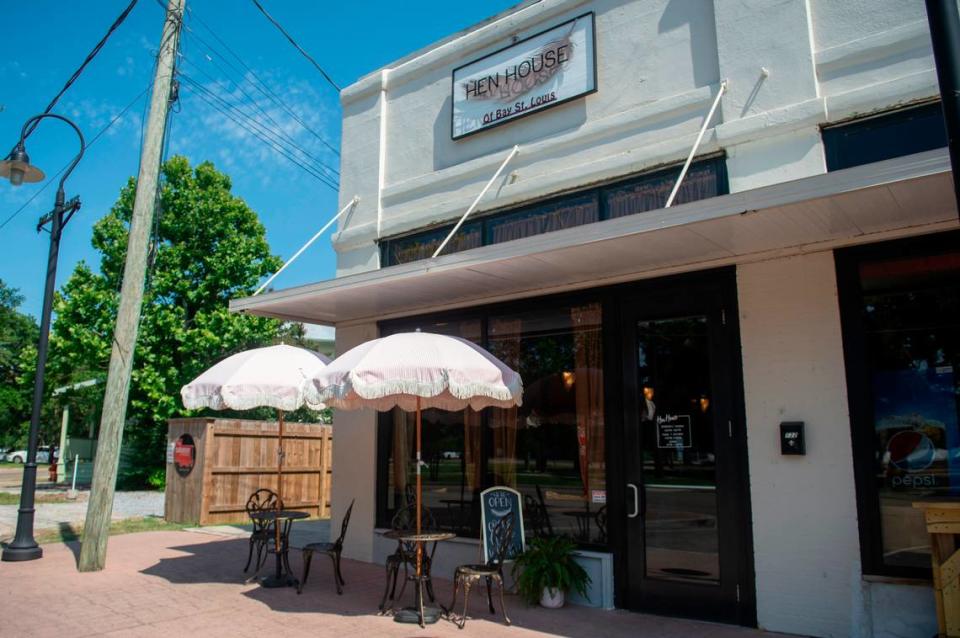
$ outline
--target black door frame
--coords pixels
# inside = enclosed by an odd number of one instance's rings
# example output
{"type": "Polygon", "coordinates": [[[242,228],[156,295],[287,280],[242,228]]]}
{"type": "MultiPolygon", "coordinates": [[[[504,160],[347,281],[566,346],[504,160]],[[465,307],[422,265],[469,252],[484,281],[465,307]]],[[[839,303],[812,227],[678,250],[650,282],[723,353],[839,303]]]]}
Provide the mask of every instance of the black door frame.
{"type": "Polygon", "coordinates": [[[616,405],[608,406],[608,440],[619,441],[620,445],[608,447],[608,495],[619,506],[611,511],[610,533],[615,567],[615,603],[617,607],[673,615],[697,617],[756,627],[756,606],[748,462],[747,455],[735,269],[730,268],[639,282],[618,291],[614,307],[604,314],[610,319],[609,342],[605,344],[605,351],[619,360],[608,362],[609,370],[618,370],[622,374],[607,374],[609,397],[617,397],[616,405]],[[712,589],[717,586],[654,580],[655,590],[646,592],[642,598],[631,591],[631,553],[643,549],[631,546],[626,523],[633,501],[626,487],[630,478],[640,479],[639,472],[627,466],[628,449],[638,445],[635,407],[637,389],[632,356],[626,347],[635,339],[626,328],[639,311],[643,318],[655,319],[686,314],[710,315],[711,363],[716,381],[724,386],[715,389],[714,404],[732,424],[728,434],[718,427],[715,435],[728,440],[725,462],[717,465],[717,479],[723,490],[718,506],[730,524],[720,531],[722,577],[728,590],[712,589]],[[707,596],[700,605],[690,595],[699,588],[719,596],[707,596]],[[711,606],[708,600],[726,599],[711,606]]]}

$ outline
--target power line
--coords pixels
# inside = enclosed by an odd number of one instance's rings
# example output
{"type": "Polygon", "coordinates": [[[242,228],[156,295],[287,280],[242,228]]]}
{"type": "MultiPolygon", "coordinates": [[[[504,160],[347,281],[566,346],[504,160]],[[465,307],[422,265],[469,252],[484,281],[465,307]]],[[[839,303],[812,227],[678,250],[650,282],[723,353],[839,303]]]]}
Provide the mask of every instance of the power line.
{"type": "MultiPolygon", "coordinates": [[[[251,118],[236,106],[227,101],[188,75],[181,73],[180,77],[194,88],[211,98],[234,115],[231,119],[236,122],[241,119],[246,120],[244,128],[248,130],[252,127],[256,133],[260,133],[261,139],[265,137],[271,142],[294,156],[292,151],[285,145],[285,140],[277,133],[257,120],[251,118]]],[[[320,171],[318,167],[308,160],[298,156],[297,162],[309,164],[312,171],[322,176],[327,184],[336,189],[337,184],[335,179],[320,171]]],[[[302,149],[295,147],[303,153],[302,149]]]]}
{"type": "MultiPolygon", "coordinates": [[[[236,111],[270,132],[277,137],[284,143],[294,148],[319,168],[330,174],[331,179],[335,180],[339,179],[339,172],[311,153],[301,145],[290,135],[283,130],[282,125],[278,122],[237,82],[233,80],[234,85],[246,99],[246,104],[261,112],[275,127],[271,128],[256,118],[254,112],[246,113],[239,109],[241,102],[232,105],[236,111]]],[[[221,87],[228,96],[232,93],[232,89],[219,80],[214,78],[196,63],[185,55],[181,54],[182,59],[190,65],[211,82],[221,87]]]]}
{"type": "MultiPolygon", "coordinates": [[[[106,33],[88,54],[82,63],[70,77],[64,85],[47,106],[43,113],[49,113],[53,108],[62,96],[79,77],[89,63],[93,60],[103,47],[109,38],[124,21],[137,3],[137,0],[131,0],[130,4],[123,11],[113,22],[106,33]]],[[[31,135],[39,123],[39,121],[34,121],[27,129],[23,137],[25,139],[31,135]]]]}
{"type": "Polygon", "coordinates": [[[284,148],[263,135],[232,113],[218,104],[219,97],[211,93],[199,83],[186,76],[182,77],[194,94],[216,110],[233,121],[246,131],[266,144],[303,170],[337,192],[337,186],[330,181],[328,177],[312,168],[306,166],[284,148]]]}
{"type": "MultiPolygon", "coordinates": [[[[340,155],[340,151],[310,126],[286,104],[284,100],[273,91],[257,74],[203,19],[198,16],[188,6],[187,13],[191,19],[197,21],[240,65],[253,79],[247,81],[285,111],[304,128],[316,137],[319,141],[336,155],[340,155]]],[[[244,73],[188,26],[185,31],[202,43],[210,52],[219,57],[242,77],[247,79],[244,73]]]]}
{"type": "MultiPolygon", "coordinates": [[[[116,115],[92,138],[85,144],[88,151],[106,132],[115,123],[141,98],[151,89],[149,85],[135,97],[116,115]]],[[[45,184],[40,188],[19,208],[15,211],[0,224],[0,230],[4,227],[21,212],[48,187],[55,181],[58,176],[64,172],[69,164],[68,162],[49,178],[45,184]]]]}
{"type": "Polygon", "coordinates": [[[258,9],[286,38],[321,74],[330,85],[339,93],[341,89],[320,66],[292,37],[283,27],[280,23],[271,16],[257,0],[251,0],[258,9]]]}

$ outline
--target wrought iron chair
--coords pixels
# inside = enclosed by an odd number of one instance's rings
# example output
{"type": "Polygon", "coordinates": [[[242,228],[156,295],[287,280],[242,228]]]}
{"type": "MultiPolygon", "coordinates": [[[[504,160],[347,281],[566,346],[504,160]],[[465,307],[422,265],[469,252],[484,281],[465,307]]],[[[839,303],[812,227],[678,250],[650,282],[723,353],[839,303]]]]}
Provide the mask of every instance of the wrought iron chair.
{"type": "Polygon", "coordinates": [[[258,512],[278,509],[279,500],[277,494],[270,489],[262,488],[251,494],[246,503],[245,508],[253,526],[252,532],[249,538],[249,544],[248,559],[243,571],[248,571],[253,555],[254,550],[256,547],[257,559],[255,572],[259,571],[267,557],[267,545],[274,540],[275,528],[275,522],[256,518],[252,515],[258,512]]]}
{"type": "Polygon", "coordinates": [[[482,579],[486,580],[486,585],[489,609],[491,613],[495,613],[492,597],[492,584],[495,580],[499,587],[500,604],[506,626],[512,623],[507,615],[504,600],[504,588],[503,565],[511,545],[516,517],[514,513],[510,512],[497,521],[490,532],[494,553],[488,559],[487,564],[462,565],[456,568],[454,578],[454,590],[453,599],[449,609],[452,616],[456,603],[458,591],[462,585],[464,592],[464,603],[463,612],[458,622],[454,620],[460,629],[464,627],[467,615],[469,591],[472,585],[482,579]]]}
{"type": "Polygon", "coordinates": [[[606,544],[607,540],[607,524],[608,520],[607,515],[607,506],[603,505],[595,514],[595,520],[598,530],[598,543],[602,544],[606,544]]]}
{"type": "Polygon", "coordinates": [[[297,593],[300,594],[309,574],[311,564],[314,553],[323,553],[330,557],[333,563],[335,583],[338,595],[342,595],[343,591],[342,587],[346,584],[343,578],[341,568],[341,555],[344,541],[355,500],[353,500],[348,508],[343,518],[339,537],[333,542],[312,542],[302,548],[303,566],[303,575],[298,584],[297,593]]]}
{"type": "Polygon", "coordinates": [[[539,538],[553,536],[553,531],[549,513],[542,499],[536,499],[532,496],[528,494],[524,494],[523,499],[523,509],[525,525],[532,533],[533,537],[539,538]]]}
{"type": "MultiPolygon", "coordinates": [[[[382,613],[385,609],[388,598],[391,602],[396,599],[396,586],[401,566],[404,571],[404,578],[399,597],[403,596],[409,572],[416,564],[416,542],[399,541],[395,552],[387,557],[385,565],[386,573],[386,580],[384,593],[379,608],[382,613]]],[[[415,528],[416,512],[416,504],[412,503],[397,510],[391,522],[391,531],[410,531],[415,528]]],[[[421,527],[425,530],[437,530],[436,521],[431,511],[425,507],[421,507],[421,527]]],[[[422,557],[422,568],[424,573],[429,575],[432,563],[432,559],[437,547],[437,543],[433,543],[430,551],[424,551],[422,557]]],[[[427,593],[431,602],[436,600],[431,580],[427,579],[425,583],[427,593]]]]}

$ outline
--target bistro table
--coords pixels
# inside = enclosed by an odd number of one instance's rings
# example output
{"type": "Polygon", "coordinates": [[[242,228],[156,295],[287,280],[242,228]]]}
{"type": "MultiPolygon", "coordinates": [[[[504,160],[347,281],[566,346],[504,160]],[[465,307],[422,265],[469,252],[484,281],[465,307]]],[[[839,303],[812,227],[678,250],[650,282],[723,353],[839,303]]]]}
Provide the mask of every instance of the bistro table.
{"type": "Polygon", "coordinates": [[[260,583],[263,587],[272,588],[297,585],[297,580],[293,577],[288,558],[290,528],[294,520],[309,518],[309,513],[293,510],[266,510],[251,513],[250,517],[266,523],[273,522],[280,525],[279,542],[275,541],[274,552],[276,556],[276,563],[275,574],[261,579],[260,583]]]}
{"type": "MultiPolygon", "coordinates": [[[[421,627],[437,622],[446,610],[441,604],[440,609],[424,607],[423,596],[424,585],[431,582],[431,571],[422,566],[426,564],[425,560],[421,566],[421,572],[419,576],[415,573],[407,576],[407,580],[415,582],[415,607],[402,609],[394,611],[394,618],[395,622],[410,623],[417,622],[421,627]]],[[[402,543],[416,543],[421,544],[434,543],[429,556],[431,564],[438,542],[457,538],[455,533],[432,530],[425,530],[418,533],[413,530],[390,530],[383,534],[384,538],[396,540],[402,543]]]]}

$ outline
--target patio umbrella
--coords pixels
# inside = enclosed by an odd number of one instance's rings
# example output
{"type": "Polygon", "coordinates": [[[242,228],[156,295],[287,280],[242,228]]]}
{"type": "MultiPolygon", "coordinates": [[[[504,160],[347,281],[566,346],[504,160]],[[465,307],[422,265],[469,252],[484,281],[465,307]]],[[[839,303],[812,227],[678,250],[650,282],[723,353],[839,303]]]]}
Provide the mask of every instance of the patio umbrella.
{"type": "MultiPolygon", "coordinates": [[[[382,411],[398,407],[406,411],[416,411],[416,533],[421,534],[421,507],[422,493],[421,470],[421,410],[428,408],[456,411],[470,407],[475,410],[491,407],[507,408],[521,405],[522,381],[518,374],[481,347],[462,338],[429,333],[416,332],[396,334],[364,343],[345,353],[314,375],[311,400],[347,410],[367,407],[382,411]]],[[[416,576],[421,577],[422,543],[417,544],[416,576]]]]}
{"type": "Polygon", "coordinates": [[[181,389],[181,395],[184,406],[189,409],[210,408],[216,410],[228,409],[245,410],[260,407],[272,407],[278,411],[278,508],[282,500],[283,439],[284,412],[295,410],[304,405],[316,409],[323,409],[322,404],[308,400],[309,379],[331,361],[320,353],[283,344],[244,351],[228,357],[217,363],[181,389]]]}

